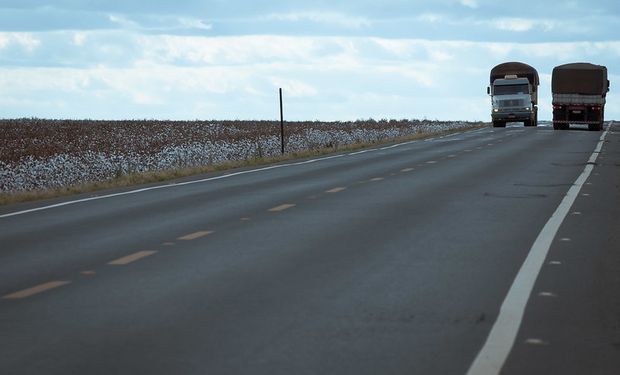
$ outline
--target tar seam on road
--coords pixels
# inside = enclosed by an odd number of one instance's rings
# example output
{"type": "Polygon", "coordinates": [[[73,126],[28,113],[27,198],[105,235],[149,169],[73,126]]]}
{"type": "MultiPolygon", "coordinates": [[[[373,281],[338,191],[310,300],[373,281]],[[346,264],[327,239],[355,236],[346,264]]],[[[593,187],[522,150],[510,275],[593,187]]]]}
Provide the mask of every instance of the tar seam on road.
{"type": "MultiPolygon", "coordinates": [[[[287,167],[309,164],[319,161],[323,161],[348,156],[354,156],[363,153],[398,147],[418,142],[420,140],[412,140],[381,148],[370,149],[359,152],[341,154],[291,163],[273,165],[256,169],[241,171],[233,173],[228,173],[218,176],[207,178],[176,183],[167,182],[163,185],[159,185],[122,192],[80,199],[19,211],[4,214],[0,214],[0,219],[13,216],[76,204],[79,203],[133,194],[155,190],[207,182],[231,177],[287,167]]],[[[487,128],[469,131],[457,134],[474,134],[483,130],[489,130],[487,128]]],[[[424,141],[430,141],[444,138],[449,136],[439,136],[441,137],[430,138],[424,141]]]]}
{"type": "Polygon", "coordinates": [[[513,346],[523,318],[525,308],[541,268],[546,258],[554,238],[559,228],[574,202],[579,195],[580,190],[593,170],[595,161],[601,150],[606,136],[613,123],[608,124],[607,130],[602,134],[596,147],[584,169],[543,228],[536,239],[512,284],[501,306],[499,314],[483,346],[468,371],[466,375],[494,375],[499,374],[513,346]]]}

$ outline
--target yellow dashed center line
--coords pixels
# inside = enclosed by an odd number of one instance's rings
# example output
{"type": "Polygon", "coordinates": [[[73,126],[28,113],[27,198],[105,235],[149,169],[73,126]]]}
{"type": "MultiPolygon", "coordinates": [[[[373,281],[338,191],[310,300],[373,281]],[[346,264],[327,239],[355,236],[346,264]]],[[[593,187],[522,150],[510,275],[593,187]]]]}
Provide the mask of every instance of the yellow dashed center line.
{"type": "Polygon", "coordinates": [[[107,264],[111,265],[125,265],[133,262],[148,256],[155,254],[158,251],[148,251],[144,250],[146,251],[140,251],[135,253],[112,261],[107,264]]]}
{"type": "Polygon", "coordinates": [[[414,168],[405,168],[400,171],[402,172],[409,172],[414,170],[414,168]]]}
{"type": "Polygon", "coordinates": [[[337,187],[326,191],[326,193],[337,193],[342,191],[346,189],[346,187],[337,187]]]}
{"type": "Polygon", "coordinates": [[[214,232],[212,231],[199,231],[194,233],[193,233],[182,236],[177,238],[179,240],[187,241],[192,240],[209,235],[210,234],[214,232]]]}
{"type": "Polygon", "coordinates": [[[384,179],[383,177],[376,177],[369,180],[374,182],[376,181],[380,181],[384,179]]]}
{"type": "Polygon", "coordinates": [[[295,204],[283,204],[269,209],[268,211],[273,212],[277,212],[285,210],[295,206],[295,204]]]}
{"type": "Polygon", "coordinates": [[[53,281],[42,284],[26,289],[7,295],[2,298],[6,299],[19,299],[24,298],[56,288],[70,283],[70,281],[53,281]]]}

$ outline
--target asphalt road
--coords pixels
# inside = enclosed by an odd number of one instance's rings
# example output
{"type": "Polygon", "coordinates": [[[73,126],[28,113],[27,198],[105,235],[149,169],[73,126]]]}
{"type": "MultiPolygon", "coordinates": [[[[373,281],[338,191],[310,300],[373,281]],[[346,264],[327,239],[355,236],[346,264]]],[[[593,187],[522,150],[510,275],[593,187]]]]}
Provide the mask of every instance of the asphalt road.
{"type": "Polygon", "coordinates": [[[620,125],[609,125],[607,133],[578,130],[554,131],[549,127],[490,129],[251,170],[237,170],[134,191],[126,190],[52,201],[0,207],[0,374],[460,374],[473,373],[536,374],[618,374],[620,365],[620,125]],[[483,357],[500,365],[493,370],[475,370],[474,361],[483,357]],[[515,327],[515,333],[490,340],[505,320],[515,327]],[[533,254],[542,260],[540,268],[522,266],[533,254]],[[510,296],[514,288],[525,297],[521,304],[510,296]],[[519,283],[529,277],[533,284],[529,290],[519,283]],[[602,150],[593,154],[603,135],[602,150]],[[496,355],[503,344],[507,356],[496,355]],[[556,222],[557,232],[546,230],[556,222]],[[575,192],[574,202],[565,202],[575,192]]]}

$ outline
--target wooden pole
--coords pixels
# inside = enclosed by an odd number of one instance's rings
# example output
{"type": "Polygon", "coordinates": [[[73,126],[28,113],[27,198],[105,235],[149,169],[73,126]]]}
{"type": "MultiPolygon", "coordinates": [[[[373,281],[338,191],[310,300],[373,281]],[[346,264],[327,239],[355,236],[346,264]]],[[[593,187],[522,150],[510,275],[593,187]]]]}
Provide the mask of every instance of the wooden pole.
{"type": "Polygon", "coordinates": [[[281,135],[281,152],[283,155],[285,151],[284,138],[284,129],[283,110],[282,89],[283,88],[279,88],[279,92],[280,110],[280,115],[281,135]]]}

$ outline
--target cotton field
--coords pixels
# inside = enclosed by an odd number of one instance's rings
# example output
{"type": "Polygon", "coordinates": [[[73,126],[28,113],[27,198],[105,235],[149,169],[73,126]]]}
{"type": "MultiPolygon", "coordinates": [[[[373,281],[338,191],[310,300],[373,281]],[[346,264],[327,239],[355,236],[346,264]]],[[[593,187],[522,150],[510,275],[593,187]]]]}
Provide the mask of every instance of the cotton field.
{"type": "MultiPolygon", "coordinates": [[[[108,180],[127,173],[153,171],[218,164],[217,163],[280,155],[280,122],[268,121],[158,121],[152,120],[126,121],[62,120],[18,119],[14,120],[0,120],[0,192],[5,193],[56,188],[87,182],[108,180]]],[[[407,120],[366,120],[351,122],[294,122],[285,124],[285,142],[286,152],[304,151],[352,144],[382,141],[418,133],[434,133],[473,125],[473,123],[407,120]]]]}

